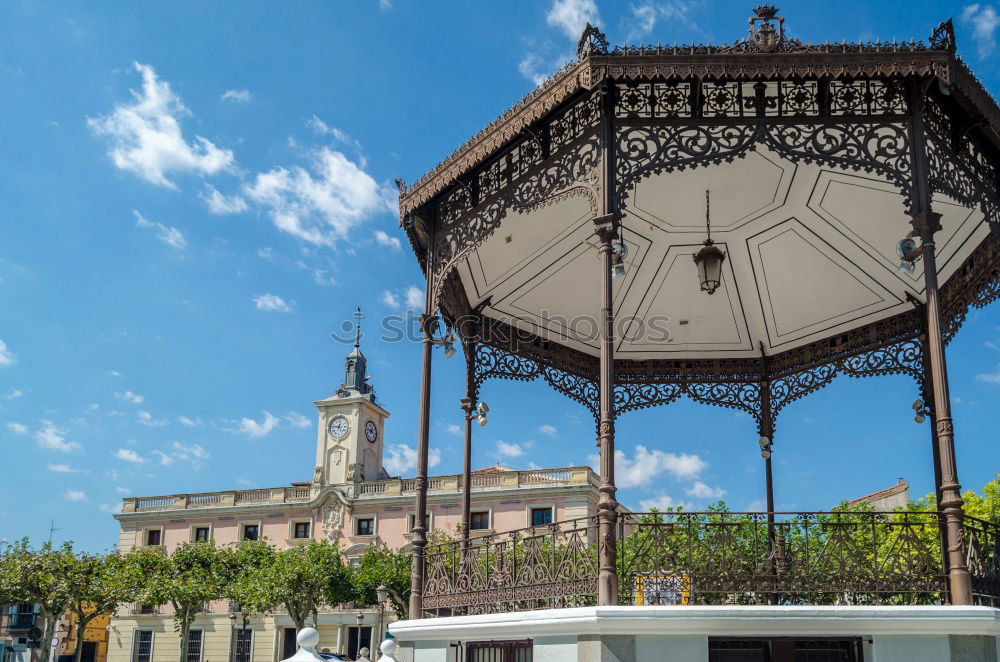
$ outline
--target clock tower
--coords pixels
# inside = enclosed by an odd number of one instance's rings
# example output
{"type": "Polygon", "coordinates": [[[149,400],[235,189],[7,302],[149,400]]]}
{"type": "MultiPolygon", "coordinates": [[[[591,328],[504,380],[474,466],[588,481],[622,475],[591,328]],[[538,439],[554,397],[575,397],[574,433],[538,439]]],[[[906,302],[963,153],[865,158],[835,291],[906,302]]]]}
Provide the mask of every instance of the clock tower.
{"type": "Polygon", "coordinates": [[[363,315],[359,308],[356,314],[356,341],[352,351],[345,357],[345,379],[334,395],[314,403],[319,411],[316,465],[313,482],[332,485],[377,480],[385,476],[382,468],[384,421],[390,414],[376,403],[376,396],[367,376],[366,359],[360,348],[361,322],[363,315]]]}

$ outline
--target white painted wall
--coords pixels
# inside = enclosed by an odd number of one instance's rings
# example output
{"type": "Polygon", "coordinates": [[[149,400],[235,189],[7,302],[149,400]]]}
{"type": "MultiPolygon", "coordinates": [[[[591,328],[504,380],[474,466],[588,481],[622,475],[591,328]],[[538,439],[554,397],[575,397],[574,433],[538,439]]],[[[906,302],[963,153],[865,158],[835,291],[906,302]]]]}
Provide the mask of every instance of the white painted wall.
{"type": "Polygon", "coordinates": [[[947,635],[927,635],[874,635],[872,648],[873,658],[871,662],[948,662],[950,658],[950,647],[947,635]]]}
{"type": "Polygon", "coordinates": [[[708,637],[700,635],[684,636],[637,635],[635,643],[636,662],[681,662],[708,661],[708,637]]]}

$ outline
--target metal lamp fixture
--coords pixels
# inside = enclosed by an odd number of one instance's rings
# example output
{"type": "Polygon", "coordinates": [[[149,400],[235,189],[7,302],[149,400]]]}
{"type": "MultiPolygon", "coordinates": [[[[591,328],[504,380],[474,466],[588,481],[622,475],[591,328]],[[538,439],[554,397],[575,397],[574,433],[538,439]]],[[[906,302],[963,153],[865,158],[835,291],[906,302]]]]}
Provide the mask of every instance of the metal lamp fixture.
{"type": "Polygon", "coordinates": [[[702,249],[692,257],[697,266],[701,290],[706,292],[710,295],[714,293],[721,283],[722,271],[722,266],[727,254],[715,246],[710,233],[710,193],[706,189],[706,228],[707,236],[702,249]]]}
{"type": "Polygon", "coordinates": [[[627,245],[620,239],[612,245],[613,256],[612,259],[613,264],[612,271],[613,276],[618,277],[624,277],[626,273],[626,269],[624,263],[624,259],[628,253],[627,245]]]}
{"type": "Polygon", "coordinates": [[[769,437],[763,436],[759,438],[759,443],[761,450],[761,455],[764,460],[771,458],[771,445],[772,443],[769,437]]]}
{"type": "Polygon", "coordinates": [[[924,401],[922,399],[918,399],[913,403],[912,408],[915,412],[914,421],[918,424],[924,423],[926,416],[930,415],[930,410],[925,405],[924,401]]]}
{"type": "Polygon", "coordinates": [[[912,274],[915,270],[915,262],[922,254],[913,238],[907,236],[897,242],[896,251],[901,260],[898,268],[901,273],[912,274]]]}
{"type": "Polygon", "coordinates": [[[384,603],[388,598],[388,589],[384,583],[381,583],[376,590],[377,599],[380,604],[384,603]]]}
{"type": "Polygon", "coordinates": [[[481,401],[477,406],[478,420],[480,426],[486,426],[488,422],[488,419],[486,415],[489,411],[489,407],[486,403],[481,401]]]}
{"type": "Polygon", "coordinates": [[[444,354],[446,359],[452,358],[457,352],[454,345],[457,339],[454,329],[449,329],[447,333],[444,337],[435,337],[435,333],[440,327],[441,322],[438,316],[434,314],[428,321],[428,333],[430,337],[430,342],[436,345],[441,345],[444,349],[444,354]]]}

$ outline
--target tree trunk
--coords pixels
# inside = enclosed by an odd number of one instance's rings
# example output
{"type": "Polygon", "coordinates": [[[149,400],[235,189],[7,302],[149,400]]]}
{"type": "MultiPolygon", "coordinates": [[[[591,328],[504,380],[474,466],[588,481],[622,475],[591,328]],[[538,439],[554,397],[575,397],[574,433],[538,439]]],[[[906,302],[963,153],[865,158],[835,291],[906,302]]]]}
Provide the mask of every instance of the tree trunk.
{"type": "Polygon", "coordinates": [[[46,608],[43,613],[45,617],[45,625],[43,637],[41,644],[45,652],[43,659],[47,662],[54,662],[54,649],[51,645],[51,641],[54,637],[58,618],[58,615],[51,614],[46,608]]]}
{"type": "Polygon", "coordinates": [[[398,592],[387,586],[391,600],[398,614],[402,617],[401,620],[408,620],[409,616],[408,611],[408,600],[405,600],[398,592]]]}
{"type": "Polygon", "coordinates": [[[76,613],[77,618],[76,631],[76,646],[74,654],[74,658],[75,662],[81,662],[84,639],[84,634],[87,626],[96,614],[92,614],[88,616],[84,617],[81,612],[76,613]]]}
{"type": "Polygon", "coordinates": [[[190,628],[192,619],[190,617],[190,607],[184,607],[181,615],[180,628],[180,643],[179,662],[186,662],[190,628]]]}

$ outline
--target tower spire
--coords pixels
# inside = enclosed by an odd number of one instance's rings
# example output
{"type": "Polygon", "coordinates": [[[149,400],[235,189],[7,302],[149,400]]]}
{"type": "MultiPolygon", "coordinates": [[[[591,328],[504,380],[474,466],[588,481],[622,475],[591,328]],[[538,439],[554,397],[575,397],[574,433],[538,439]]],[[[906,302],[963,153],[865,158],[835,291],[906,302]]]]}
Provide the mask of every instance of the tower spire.
{"type": "Polygon", "coordinates": [[[361,322],[365,316],[359,305],[356,311],[353,315],[356,321],[356,337],[354,347],[358,348],[360,347],[361,327],[361,322]]]}

